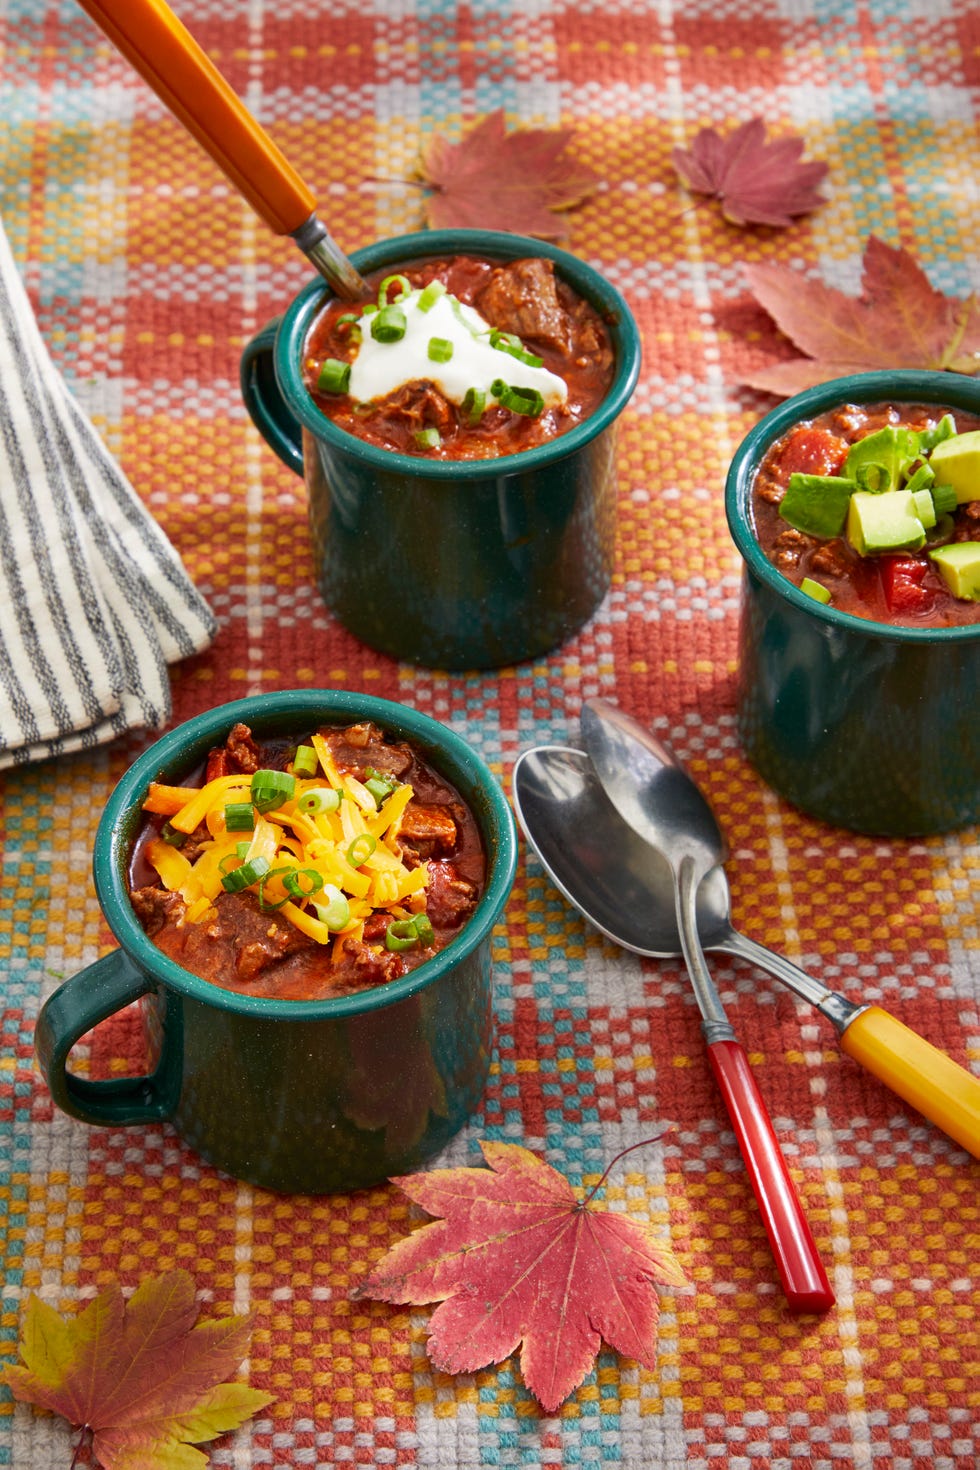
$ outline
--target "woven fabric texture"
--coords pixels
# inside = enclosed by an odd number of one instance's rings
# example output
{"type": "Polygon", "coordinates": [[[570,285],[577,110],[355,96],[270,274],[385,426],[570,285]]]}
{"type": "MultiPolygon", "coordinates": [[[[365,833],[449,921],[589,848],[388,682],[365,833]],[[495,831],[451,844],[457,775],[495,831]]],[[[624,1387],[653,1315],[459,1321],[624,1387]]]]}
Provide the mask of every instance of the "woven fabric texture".
{"type": "MultiPolygon", "coordinates": [[[[403,701],[463,733],[508,787],[514,758],[532,743],[575,738],[583,698],[612,697],[672,743],[712,800],[728,839],[735,924],[852,997],[877,1001],[974,1071],[980,1070],[980,848],[975,830],[912,842],[855,836],[802,817],[766,789],[739,751],[734,716],[740,566],[725,525],[721,488],[734,448],[774,400],[739,385],[747,364],[790,350],[746,291],[743,262],[779,262],[856,293],[868,236],[911,249],[939,290],[964,297],[980,283],[976,243],[980,9],[970,0],[480,0],[456,6],[441,0],[181,0],[178,13],[310,184],[337,240],[347,250],[421,227],[420,192],[411,181],[421,141],[503,107],[510,123],[573,127],[575,154],[601,176],[594,197],[567,216],[568,247],[600,268],[627,296],[643,332],[644,372],[621,426],[617,564],[612,590],[586,629],[550,657],[493,673],[449,675],[393,662],[361,645],[328,615],[314,584],[303,484],[268,451],[246,417],[237,381],[241,348],[310,277],[299,250],[272,235],[72,0],[0,0],[0,215],[51,357],[220,622],[214,646],[171,667],[174,723],[222,701],[277,688],[337,686],[403,701]],[[830,165],[825,205],[786,230],[739,229],[681,187],[669,157],[707,124],[726,130],[756,115],[830,165]]],[[[616,1153],[671,1120],[674,1132],[616,1167],[604,1199],[669,1236],[692,1285],[663,1292],[659,1364],[651,1371],[604,1349],[585,1383],[554,1416],[541,1412],[512,1360],[467,1377],[435,1373],[425,1356],[429,1310],[350,1299],[367,1267],[423,1217],[393,1185],[335,1198],[275,1197],[212,1171],[169,1128],[94,1130],[56,1113],[32,1060],[37,1007],[61,981],[113,946],[89,876],[94,831],[109,791],[150,738],[144,733],[0,777],[2,1056],[0,1070],[0,1225],[3,1242],[2,1353],[14,1356],[22,1306],[31,1290],[67,1314],[113,1280],[129,1289],[150,1271],[187,1267],[206,1308],[255,1314],[248,1376],[276,1402],[210,1451],[214,1466],[581,1466],[972,1470],[980,1461],[978,1163],[841,1053],[830,1024],[745,964],[717,954],[710,965],[767,1099],[838,1298],[823,1318],[789,1316],[730,1125],[707,1069],[696,1009],[680,961],[645,961],[611,946],[571,911],[526,850],[494,945],[496,1045],[486,1099],[441,1162],[478,1164],[481,1137],[524,1143],[589,1188],[616,1153]]],[[[0,1466],[38,1470],[72,1461],[68,1425],[11,1402],[0,1398],[0,1466]]],[[[126,1073],[135,1041],[127,1018],[99,1027],[79,1059],[96,1076],[126,1073]]]]}

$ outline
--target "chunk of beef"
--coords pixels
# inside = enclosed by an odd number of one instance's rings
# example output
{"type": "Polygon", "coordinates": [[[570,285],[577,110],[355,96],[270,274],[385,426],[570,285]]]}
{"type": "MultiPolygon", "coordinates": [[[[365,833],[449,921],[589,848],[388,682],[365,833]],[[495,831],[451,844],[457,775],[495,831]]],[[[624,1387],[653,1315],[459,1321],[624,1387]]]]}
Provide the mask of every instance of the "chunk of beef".
{"type": "Polygon", "coordinates": [[[332,991],[343,993],[369,988],[386,983],[405,973],[408,967],[400,954],[384,950],[380,952],[361,940],[348,936],[343,940],[336,958],[331,965],[330,978],[332,991]]]}
{"type": "Polygon", "coordinates": [[[841,539],[834,539],[818,547],[811,558],[810,566],[813,571],[825,575],[842,577],[848,575],[851,563],[846,547],[841,539]]]}
{"type": "Polygon", "coordinates": [[[222,894],[216,902],[214,915],[201,922],[168,927],[159,932],[158,941],[166,953],[193,973],[220,984],[222,974],[233,975],[242,982],[249,982],[264,971],[293,955],[316,947],[315,942],[288,921],[277,918],[274,911],[260,909],[250,894],[222,894]]]}
{"type": "Polygon", "coordinates": [[[789,528],[780,533],[775,539],[771,556],[774,565],[784,570],[796,567],[810,544],[810,539],[802,532],[794,528],[789,528]]]}
{"type": "Polygon", "coordinates": [[[422,860],[437,855],[449,855],[455,848],[458,834],[457,823],[450,808],[443,805],[425,805],[412,799],[405,810],[398,826],[398,840],[401,845],[410,847],[422,860]]]}
{"type": "Polygon", "coordinates": [[[385,423],[395,426],[405,426],[413,434],[428,428],[436,428],[442,436],[449,436],[456,428],[456,419],[453,407],[432,381],[424,379],[406,384],[384,399],[383,418],[385,423]]]}
{"type": "Polygon", "coordinates": [[[253,774],[262,767],[260,752],[248,726],[239,722],[232,727],[224,745],[209,752],[205,776],[206,781],[233,774],[253,774]]]}
{"type": "Polygon", "coordinates": [[[130,896],[135,914],[148,937],[153,938],[170,922],[178,923],[186,909],[186,905],[180,894],[154,885],[133,889],[130,896]]]}
{"type": "Polygon", "coordinates": [[[381,729],[368,722],[346,727],[323,727],[319,732],[330,749],[339,772],[363,780],[366,769],[370,767],[399,780],[412,764],[412,752],[406,744],[385,742],[381,729]]]}
{"type": "Polygon", "coordinates": [[[571,338],[569,318],[559,298],[553,265],[550,260],[533,258],[514,261],[494,269],[487,284],[480,290],[475,303],[478,310],[493,327],[515,334],[525,341],[545,344],[567,354],[571,338]]]}
{"type": "Polygon", "coordinates": [[[431,922],[437,930],[450,930],[459,927],[475,908],[477,895],[474,885],[461,877],[453,863],[441,859],[429,862],[426,911],[431,922]]]}

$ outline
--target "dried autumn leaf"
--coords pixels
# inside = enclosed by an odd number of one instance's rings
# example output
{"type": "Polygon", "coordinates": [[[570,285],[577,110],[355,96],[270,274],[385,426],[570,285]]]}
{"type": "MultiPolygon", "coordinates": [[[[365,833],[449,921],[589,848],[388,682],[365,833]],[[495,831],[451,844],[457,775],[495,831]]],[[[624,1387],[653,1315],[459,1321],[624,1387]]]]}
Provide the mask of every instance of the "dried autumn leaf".
{"type": "Polygon", "coordinates": [[[355,1291],[356,1298],[373,1297],[396,1304],[441,1303],[431,1318],[428,1354],[435,1367],[448,1373],[471,1372],[509,1357],[523,1342],[520,1363],[526,1385],[547,1411],[553,1412],[587,1375],[602,1340],[651,1369],[655,1362],[659,1306],[655,1282],[683,1286],[687,1281],[674,1255],[647,1227],[621,1214],[601,1210],[576,1195],[566,1177],[520,1145],[481,1142],[489,1168],[444,1169],[402,1177],[392,1181],[437,1219],[395,1245],[355,1291]]]}
{"type": "Polygon", "coordinates": [[[800,163],[804,142],[795,135],[767,143],[764,121],[757,116],[724,137],[710,126],[699,130],[690,149],[674,148],[671,161],[688,189],[719,199],[725,217],[737,225],[754,224],[788,227],[795,217],[811,211],[825,201],[818,190],[829,169],[824,162],[800,163]]]}
{"type": "Polygon", "coordinates": [[[193,1470],[207,1463],[207,1455],[191,1447],[234,1429],[269,1402],[271,1397],[242,1383],[223,1381],[246,1357],[250,1338],[249,1320],[237,1316],[199,1322],[193,1282],[188,1272],[178,1270],[145,1280],[127,1303],[118,1285],[111,1285],[78,1314],[67,1320],[33,1294],[27,1299],[20,1345],[22,1363],[7,1366],[4,1376],[15,1397],[62,1416],[92,1436],[93,1451],[103,1470],[193,1470]]]}
{"type": "Polygon", "coordinates": [[[568,232],[555,214],[580,204],[595,188],[599,179],[589,167],[570,159],[567,152],[572,130],[523,128],[507,133],[502,108],[484,117],[455,145],[436,132],[427,139],[421,151],[420,175],[431,190],[425,204],[427,223],[434,228],[471,228],[519,233],[550,240],[563,238],[568,232]]]}
{"type": "Polygon", "coordinates": [[[784,397],[842,375],[884,368],[922,368],[974,374],[980,369],[980,305],[973,294],[964,299],[950,298],[934,288],[913,256],[903,248],[893,248],[871,235],[863,256],[861,296],[855,298],[791,269],[774,265],[754,265],[743,267],[751,291],[784,334],[806,355],[746,373],[743,382],[784,397]]]}

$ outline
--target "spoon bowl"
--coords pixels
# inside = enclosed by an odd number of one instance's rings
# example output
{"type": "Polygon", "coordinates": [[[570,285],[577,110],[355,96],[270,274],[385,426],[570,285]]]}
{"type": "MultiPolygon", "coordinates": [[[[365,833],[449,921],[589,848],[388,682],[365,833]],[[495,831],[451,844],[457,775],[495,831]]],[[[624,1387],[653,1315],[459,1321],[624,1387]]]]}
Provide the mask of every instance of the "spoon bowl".
{"type": "MultiPolygon", "coordinates": [[[[655,960],[681,956],[670,866],[616,811],[603,789],[586,752],[570,746],[548,745],[529,749],[520,756],[513,771],[513,799],[521,828],[555,887],[597,930],[622,947],[655,960]]],[[[729,886],[721,864],[710,870],[699,886],[695,910],[703,949],[728,953],[766,971],[826,1017],[836,1028],[842,1049],[973,1155],[980,1158],[980,1080],[879,1006],[853,1002],[731,925],[729,886]]]]}

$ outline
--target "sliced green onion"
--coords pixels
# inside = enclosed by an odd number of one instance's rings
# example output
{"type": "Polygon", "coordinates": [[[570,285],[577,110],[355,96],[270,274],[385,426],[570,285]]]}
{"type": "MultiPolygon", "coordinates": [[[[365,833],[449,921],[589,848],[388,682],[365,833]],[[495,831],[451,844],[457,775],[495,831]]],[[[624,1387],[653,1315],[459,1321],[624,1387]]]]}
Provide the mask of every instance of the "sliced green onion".
{"type": "Polygon", "coordinates": [[[890,472],[887,466],[881,463],[874,461],[860,464],[855,467],[854,477],[860,489],[870,493],[881,493],[888,489],[890,482],[890,472]]]}
{"type": "Polygon", "coordinates": [[[433,943],[435,938],[435,932],[430,920],[424,912],[414,917],[413,923],[420,942],[423,947],[427,947],[433,943]]]}
{"type": "Polygon", "coordinates": [[[362,319],[373,315],[377,313],[379,309],[376,303],[372,302],[364,306],[361,314],[362,319]]]}
{"type": "Polygon", "coordinates": [[[395,920],[388,925],[385,935],[385,945],[390,951],[399,952],[413,947],[417,944],[426,947],[434,943],[435,933],[432,925],[427,915],[423,913],[406,920],[395,920]]]}
{"type": "Polygon", "coordinates": [[[296,777],[289,772],[266,769],[254,773],[251,780],[250,791],[252,802],[257,810],[262,813],[281,807],[295,796],[296,777]]]}
{"type": "Polygon", "coordinates": [[[315,787],[305,792],[297,801],[297,810],[306,815],[314,815],[333,812],[339,809],[344,792],[333,788],[325,787],[315,787]]]}
{"type": "Polygon", "coordinates": [[[277,867],[263,874],[259,880],[258,891],[258,904],[261,909],[274,911],[283,907],[289,900],[289,895],[275,901],[267,898],[265,892],[265,884],[274,877],[289,874],[292,870],[286,867],[277,867]]]}
{"type": "Polygon", "coordinates": [[[453,343],[447,339],[436,337],[429,338],[427,351],[428,359],[435,362],[444,363],[450,361],[453,355],[454,349],[453,343]]]}
{"type": "Polygon", "coordinates": [[[486,336],[484,332],[480,331],[464,313],[462,303],[454,296],[449,297],[452,311],[460,325],[476,340],[486,336]]]}
{"type": "Polygon", "coordinates": [[[471,426],[475,425],[482,418],[486,405],[486,394],[481,390],[472,387],[467,390],[462,402],[461,410],[466,422],[471,426]]]}
{"type": "Polygon", "coordinates": [[[525,416],[538,417],[544,409],[543,395],[536,389],[508,385],[500,379],[496,379],[491,386],[491,393],[503,407],[525,416]]]}
{"type": "Polygon", "coordinates": [[[446,294],[446,287],[444,283],[438,280],[433,280],[422,290],[417,303],[418,310],[424,313],[429,312],[442,295],[446,294]]]}
{"type": "Polygon", "coordinates": [[[359,319],[358,315],[352,312],[349,312],[339,315],[334,323],[335,327],[339,327],[358,323],[359,319]]]}
{"type": "Polygon", "coordinates": [[[223,874],[221,882],[225,890],[229,892],[240,892],[258,881],[270,872],[270,862],[264,857],[260,855],[223,874]]]}
{"type": "Polygon", "coordinates": [[[496,349],[505,352],[529,366],[540,368],[543,364],[543,359],[528,351],[519,337],[514,334],[502,331],[498,329],[492,329],[490,335],[490,346],[496,349]]]}
{"type": "Polygon", "coordinates": [[[385,932],[385,948],[392,952],[401,952],[417,946],[420,942],[413,920],[395,920],[390,923],[385,932]]]}
{"type": "Polygon", "coordinates": [[[943,515],[954,510],[958,503],[957,492],[951,484],[941,483],[930,487],[937,516],[943,515]]]}
{"type": "Polygon", "coordinates": [[[342,394],[348,392],[351,368],[350,363],[328,357],[323,363],[317,381],[317,386],[320,391],[335,394],[342,394]]]}
{"type": "Polygon", "coordinates": [[[349,864],[355,868],[359,867],[373,854],[377,847],[377,840],[372,834],[362,833],[353,839],[346,850],[346,858],[349,864]]]}
{"type": "Polygon", "coordinates": [[[251,802],[227,803],[224,808],[225,827],[227,831],[249,831],[254,830],[255,821],[254,808],[251,802]]]}
{"type": "Polygon", "coordinates": [[[181,832],[174,828],[168,820],[162,826],[160,832],[160,839],[166,844],[176,848],[182,847],[187,840],[188,834],[181,832]]]}
{"type": "Polygon", "coordinates": [[[429,449],[438,448],[442,442],[439,430],[433,426],[415,431],[415,442],[421,449],[429,449]]]}
{"type": "Polygon", "coordinates": [[[238,859],[244,861],[247,856],[251,846],[251,841],[241,841],[236,844],[235,852],[238,859]]]}
{"type": "Polygon", "coordinates": [[[947,413],[940,419],[934,429],[923,431],[920,436],[920,447],[923,453],[931,453],[936,445],[956,435],[955,421],[952,416],[947,413]]]}
{"type": "Polygon", "coordinates": [[[403,274],[394,274],[387,277],[381,282],[378,292],[378,300],[379,308],[384,309],[387,304],[388,289],[392,286],[397,284],[399,288],[397,300],[411,293],[411,284],[403,274]]]}
{"type": "Polygon", "coordinates": [[[372,767],[367,767],[365,771],[365,788],[374,798],[379,809],[383,802],[400,784],[395,778],[379,771],[372,767]]]}
{"type": "Polygon", "coordinates": [[[296,747],[292,763],[293,773],[299,776],[311,776],[316,774],[318,767],[318,760],[316,752],[312,746],[301,744],[296,747]]]}
{"type": "Polygon", "coordinates": [[[505,350],[509,347],[523,348],[523,343],[518,335],[494,328],[490,332],[489,338],[491,347],[500,350],[505,350]]]}
{"type": "Polygon", "coordinates": [[[341,931],[350,922],[350,910],[349,901],[339,888],[334,885],[326,884],[323,889],[323,895],[328,901],[324,903],[313,902],[312,906],[318,918],[333,932],[341,931]]]}
{"type": "Polygon", "coordinates": [[[904,488],[913,493],[923,489],[930,489],[935,480],[935,472],[928,463],[923,462],[907,481],[904,488]]]}
{"type": "Polygon", "coordinates": [[[823,604],[830,603],[832,594],[828,588],[818,581],[805,576],[800,583],[800,590],[823,604]]]}
{"type": "Polygon", "coordinates": [[[392,343],[400,340],[404,337],[407,326],[407,320],[404,312],[400,306],[383,306],[371,320],[371,334],[374,339],[383,343],[392,343]]]}
{"type": "Polygon", "coordinates": [[[303,899],[320,892],[324,885],[324,878],[313,867],[294,870],[286,870],[286,875],[283,879],[283,886],[291,897],[303,899]],[[304,886],[304,879],[308,886],[304,886]]]}

